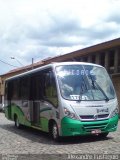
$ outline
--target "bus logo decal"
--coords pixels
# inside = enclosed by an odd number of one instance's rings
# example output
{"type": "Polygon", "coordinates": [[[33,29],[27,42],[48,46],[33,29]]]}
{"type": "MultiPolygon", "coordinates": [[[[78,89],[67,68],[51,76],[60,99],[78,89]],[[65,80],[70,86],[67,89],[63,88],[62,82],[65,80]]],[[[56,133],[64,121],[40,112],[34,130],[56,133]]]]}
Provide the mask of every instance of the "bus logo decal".
{"type": "Polygon", "coordinates": [[[98,116],[99,115],[94,115],[94,120],[97,120],[98,116]]]}

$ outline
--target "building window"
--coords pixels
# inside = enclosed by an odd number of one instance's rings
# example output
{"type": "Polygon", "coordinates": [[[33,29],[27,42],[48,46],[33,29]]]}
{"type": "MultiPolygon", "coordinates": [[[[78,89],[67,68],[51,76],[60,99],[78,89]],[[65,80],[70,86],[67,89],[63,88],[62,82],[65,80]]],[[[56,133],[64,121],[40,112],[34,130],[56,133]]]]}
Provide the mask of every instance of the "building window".
{"type": "Polygon", "coordinates": [[[113,54],[115,54],[114,50],[111,50],[109,53],[109,71],[111,74],[114,73],[114,61],[115,55],[113,54]]]}
{"type": "Polygon", "coordinates": [[[96,59],[96,57],[97,56],[93,55],[91,57],[91,62],[94,63],[95,63],[96,59]]]}
{"type": "Polygon", "coordinates": [[[88,57],[83,57],[82,61],[83,59],[83,62],[88,62],[88,57]]]}
{"type": "Polygon", "coordinates": [[[105,53],[101,53],[100,56],[100,65],[105,66],[105,53]]]}
{"type": "Polygon", "coordinates": [[[76,61],[81,62],[82,60],[82,58],[81,57],[77,57],[76,59],[75,57],[76,61]]]}
{"type": "Polygon", "coordinates": [[[110,67],[114,67],[114,51],[113,50],[109,52],[109,65],[110,67]]]}
{"type": "Polygon", "coordinates": [[[118,65],[119,67],[118,68],[120,73],[120,58],[119,53],[120,55],[120,48],[118,51],[118,65]]]}

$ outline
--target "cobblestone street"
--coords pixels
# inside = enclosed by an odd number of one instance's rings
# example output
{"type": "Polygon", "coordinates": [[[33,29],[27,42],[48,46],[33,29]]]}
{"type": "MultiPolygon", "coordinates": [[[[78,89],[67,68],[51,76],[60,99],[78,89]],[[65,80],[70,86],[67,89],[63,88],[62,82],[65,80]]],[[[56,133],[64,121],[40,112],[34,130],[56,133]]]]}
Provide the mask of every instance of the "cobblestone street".
{"type": "Polygon", "coordinates": [[[34,129],[26,128],[28,127],[23,127],[20,129],[16,129],[14,125],[14,122],[9,121],[5,118],[4,113],[0,113],[0,154],[98,154],[119,154],[120,152],[120,124],[119,122],[118,130],[115,132],[109,134],[107,138],[103,139],[98,138],[89,136],[90,137],[79,137],[65,138],[60,142],[55,142],[50,138],[48,134],[42,132],[34,129]]]}

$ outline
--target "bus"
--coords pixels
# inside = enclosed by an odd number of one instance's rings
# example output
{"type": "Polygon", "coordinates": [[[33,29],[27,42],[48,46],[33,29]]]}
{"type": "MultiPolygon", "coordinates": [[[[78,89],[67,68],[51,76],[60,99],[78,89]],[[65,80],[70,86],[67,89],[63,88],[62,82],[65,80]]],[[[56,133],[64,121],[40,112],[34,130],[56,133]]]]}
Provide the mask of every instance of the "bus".
{"type": "Polygon", "coordinates": [[[58,140],[61,137],[71,136],[90,135],[96,135],[102,138],[106,137],[110,131],[111,132],[116,131],[118,123],[118,103],[114,87],[110,78],[105,68],[99,65],[94,64],[90,63],[76,62],[60,62],[56,63],[52,63],[12,77],[7,79],[5,82],[5,114],[6,118],[15,122],[15,125],[18,129],[22,125],[28,126],[37,129],[47,132],[52,136],[54,140],[58,140]]]}

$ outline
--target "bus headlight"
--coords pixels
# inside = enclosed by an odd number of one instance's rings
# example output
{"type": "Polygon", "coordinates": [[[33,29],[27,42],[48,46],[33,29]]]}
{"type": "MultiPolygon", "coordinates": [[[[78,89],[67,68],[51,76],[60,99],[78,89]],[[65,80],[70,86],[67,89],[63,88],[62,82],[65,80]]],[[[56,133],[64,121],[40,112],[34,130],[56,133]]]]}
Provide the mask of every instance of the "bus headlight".
{"type": "Polygon", "coordinates": [[[114,117],[115,115],[119,113],[119,109],[118,108],[114,108],[116,109],[111,113],[110,118],[114,117]]]}
{"type": "Polygon", "coordinates": [[[74,119],[78,119],[76,115],[74,115],[76,114],[70,111],[66,108],[64,108],[64,112],[67,117],[74,119]]]}

